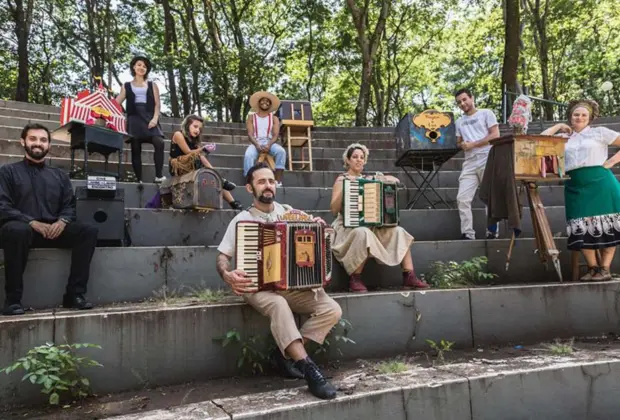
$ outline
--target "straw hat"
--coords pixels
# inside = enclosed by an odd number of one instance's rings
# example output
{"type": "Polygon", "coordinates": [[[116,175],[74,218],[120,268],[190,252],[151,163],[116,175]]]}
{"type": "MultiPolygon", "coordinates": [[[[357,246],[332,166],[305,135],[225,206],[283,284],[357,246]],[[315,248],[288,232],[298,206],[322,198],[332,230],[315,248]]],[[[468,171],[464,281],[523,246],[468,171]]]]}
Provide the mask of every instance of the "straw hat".
{"type": "Polygon", "coordinates": [[[253,94],[249,99],[249,103],[253,111],[258,112],[260,111],[259,102],[262,98],[268,98],[271,102],[271,106],[268,111],[270,113],[275,111],[279,108],[280,104],[278,97],[271,93],[264,91],[260,91],[253,94]]]}

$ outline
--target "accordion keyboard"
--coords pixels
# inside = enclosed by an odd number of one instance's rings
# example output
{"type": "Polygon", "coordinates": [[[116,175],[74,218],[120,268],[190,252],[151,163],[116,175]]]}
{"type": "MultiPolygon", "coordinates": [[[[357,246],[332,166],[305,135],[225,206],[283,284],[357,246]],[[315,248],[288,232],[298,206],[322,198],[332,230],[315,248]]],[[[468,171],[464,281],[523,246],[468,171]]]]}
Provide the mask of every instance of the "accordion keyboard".
{"type": "Polygon", "coordinates": [[[260,225],[256,223],[244,223],[240,222],[237,226],[236,251],[236,268],[244,271],[252,281],[252,287],[258,288],[258,258],[260,257],[259,244],[260,225]]]}
{"type": "Polygon", "coordinates": [[[348,204],[345,206],[343,215],[348,225],[353,226],[359,226],[360,216],[360,208],[361,204],[359,192],[359,180],[348,180],[348,182],[345,182],[344,195],[343,201],[348,204]]]}

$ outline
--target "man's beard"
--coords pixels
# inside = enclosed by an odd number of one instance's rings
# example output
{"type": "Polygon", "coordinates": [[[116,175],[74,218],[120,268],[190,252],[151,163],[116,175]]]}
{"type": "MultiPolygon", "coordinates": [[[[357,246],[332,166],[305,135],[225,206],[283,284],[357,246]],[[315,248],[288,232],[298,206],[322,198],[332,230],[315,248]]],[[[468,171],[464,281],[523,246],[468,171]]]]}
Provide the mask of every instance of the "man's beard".
{"type": "Polygon", "coordinates": [[[256,190],[252,187],[254,197],[260,202],[266,204],[272,204],[275,199],[275,191],[267,189],[263,191],[260,196],[257,195],[256,190]],[[271,197],[267,197],[263,194],[268,191],[272,193],[271,197]]]}
{"type": "Polygon", "coordinates": [[[37,146],[33,151],[32,147],[25,146],[25,151],[27,155],[31,158],[35,160],[39,160],[44,158],[48,153],[49,149],[45,150],[42,148],[37,146]]]}

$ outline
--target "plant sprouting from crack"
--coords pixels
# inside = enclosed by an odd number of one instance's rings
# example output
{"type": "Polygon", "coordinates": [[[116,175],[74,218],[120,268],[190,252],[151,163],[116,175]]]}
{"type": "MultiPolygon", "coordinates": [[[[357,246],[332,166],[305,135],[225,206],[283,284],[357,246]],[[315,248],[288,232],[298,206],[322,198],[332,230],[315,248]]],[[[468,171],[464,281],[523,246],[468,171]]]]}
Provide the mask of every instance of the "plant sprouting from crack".
{"type": "MultiPolygon", "coordinates": [[[[436,358],[437,363],[441,365],[445,364],[445,353],[452,351],[452,347],[455,343],[443,339],[438,342],[428,339],[426,341],[429,345],[437,354],[437,360],[436,358]]],[[[435,362],[432,363],[435,364],[435,362]]]]}
{"type": "Polygon", "coordinates": [[[265,367],[269,360],[269,355],[276,346],[270,334],[265,338],[258,336],[251,336],[247,338],[243,338],[239,332],[233,328],[220,337],[213,338],[213,341],[218,342],[224,348],[231,346],[238,348],[237,368],[242,369],[250,369],[253,374],[264,373],[265,367]]]}
{"type": "Polygon", "coordinates": [[[356,342],[348,337],[349,333],[353,328],[351,322],[346,319],[341,318],[337,324],[332,328],[322,344],[317,346],[317,347],[313,354],[327,354],[332,345],[335,345],[336,350],[341,357],[343,354],[338,344],[356,344],[356,342]]]}
{"type": "Polygon", "coordinates": [[[549,344],[547,347],[552,354],[556,356],[564,356],[572,354],[574,350],[573,343],[574,345],[574,338],[571,338],[568,343],[563,343],[558,339],[556,339],[554,344],[549,344]]]}

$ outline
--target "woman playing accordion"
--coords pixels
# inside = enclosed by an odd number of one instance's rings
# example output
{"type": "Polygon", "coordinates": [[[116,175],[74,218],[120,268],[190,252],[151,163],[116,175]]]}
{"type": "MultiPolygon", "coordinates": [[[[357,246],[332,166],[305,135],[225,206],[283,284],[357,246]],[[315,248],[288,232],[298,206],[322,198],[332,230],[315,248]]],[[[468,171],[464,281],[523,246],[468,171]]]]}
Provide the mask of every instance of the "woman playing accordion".
{"type": "MultiPolygon", "coordinates": [[[[390,266],[401,265],[403,272],[403,287],[408,289],[419,288],[429,288],[427,284],[416,277],[411,256],[410,247],[414,239],[406,230],[399,226],[385,227],[345,227],[342,211],[343,207],[343,179],[357,180],[374,178],[362,175],[363,168],[367,162],[369,153],[367,148],[360,144],[356,143],[348,146],[343,155],[343,160],[346,172],[338,177],[334,183],[330,207],[333,214],[338,216],[332,224],[335,234],[332,244],[332,251],[334,256],[344,267],[350,277],[349,290],[353,292],[366,292],[367,290],[361,279],[361,273],[368,258],[373,258],[382,264],[390,266]]],[[[399,182],[396,178],[389,176],[382,176],[382,180],[390,182],[399,182]]]]}
{"type": "Polygon", "coordinates": [[[579,100],[569,102],[568,115],[569,125],[560,123],[544,131],[542,135],[561,135],[568,138],[565,151],[565,169],[570,178],[565,184],[565,205],[568,239],[568,248],[575,251],[582,251],[589,268],[588,272],[580,280],[585,281],[611,280],[610,266],[615,252],[615,248],[620,242],[620,185],[610,169],[620,161],[620,152],[608,159],[608,145],[620,146],[620,134],[605,127],[590,127],[591,122],[599,115],[599,108],[596,102],[588,100],[579,100]],[[601,251],[601,263],[597,263],[596,250],[601,251]]]}

